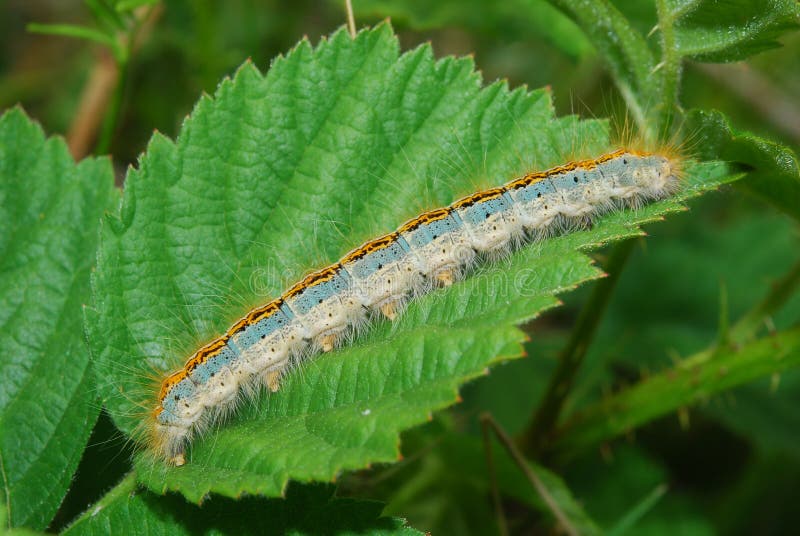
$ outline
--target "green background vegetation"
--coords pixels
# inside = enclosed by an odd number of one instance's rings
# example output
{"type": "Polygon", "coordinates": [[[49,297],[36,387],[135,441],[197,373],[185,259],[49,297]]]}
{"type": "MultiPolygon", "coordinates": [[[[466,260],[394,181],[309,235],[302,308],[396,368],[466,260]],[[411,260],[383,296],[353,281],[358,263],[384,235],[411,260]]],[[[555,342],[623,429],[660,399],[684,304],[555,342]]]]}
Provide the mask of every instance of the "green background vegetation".
{"type": "Polygon", "coordinates": [[[785,534],[800,523],[793,499],[800,490],[800,319],[798,230],[800,185],[795,149],[800,143],[800,8],[795,0],[574,0],[489,2],[353,1],[357,25],[373,27],[354,40],[340,27],[347,20],[340,2],[87,2],[6,2],[0,20],[0,317],[0,470],[0,531],[48,530],[78,533],[325,532],[656,534],[785,534]],[[686,188],[674,199],[604,217],[592,229],[544,241],[456,286],[417,301],[396,327],[382,322],[350,347],[315,360],[288,378],[277,395],[261,397],[193,447],[187,467],[169,470],[134,451],[129,440],[144,391],[132,377],[178,366],[192,345],[217,334],[244,310],[370,236],[390,229],[423,207],[442,205],[480,185],[497,184],[535,164],[552,166],[574,150],[574,137],[589,151],[608,146],[608,124],[595,117],[611,117],[654,137],[680,131],[695,161],[687,169],[686,188]],[[301,201],[285,192],[321,192],[301,201]],[[232,239],[217,238],[227,228],[240,230],[232,239]]]}

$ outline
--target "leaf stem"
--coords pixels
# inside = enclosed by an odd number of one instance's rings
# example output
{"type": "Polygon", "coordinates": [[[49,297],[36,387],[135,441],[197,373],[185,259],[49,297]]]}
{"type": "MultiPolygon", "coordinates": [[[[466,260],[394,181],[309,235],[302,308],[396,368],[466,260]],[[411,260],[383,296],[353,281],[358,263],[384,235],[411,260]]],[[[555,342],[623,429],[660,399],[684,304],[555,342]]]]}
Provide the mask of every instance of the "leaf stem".
{"type": "Polygon", "coordinates": [[[551,511],[565,532],[571,536],[577,536],[579,533],[566,516],[541,480],[531,468],[529,464],[523,455],[518,449],[511,438],[507,433],[495,420],[490,413],[484,412],[479,416],[483,427],[489,426],[494,431],[500,442],[548,507],[551,511]]]}
{"type": "Polygon", "coordinates": [[[773,284],[771,289],[763,300],[739,319],[728,331],[727,337],[721,343],[720,338],[709,347],[687,358],[680,363],[680,367],[687,368],[695,367],[709,361],[722,350],[729,347],[735,349],[751,341],[758,329],[765,320],[784,305],[797,289],[800,284],[800,261],[797,261],[787,273],[773,284]]]}
{"type": "Polygon", "coordinates": [[[643,111],[654,104],[658,91],[653,74],[656,64],[653,54],[644,36],[635,29],[631,23],[610,0],[549,0],[551,4],[569,15],[581,28],[602,57],[624,100],[633,114],[638,127],[645,137],[652,137],[652,126],[645,120],[643,111]]]}
{"type": "Polygon", "coordinates": [[[509,534],[505,515],[500,497],[498,486],[495,466],[492,451],[492,447],[490,433],[490,425],[487,418],[488,414],[483,414],[481,418],[482,437],[489,476],[492,500],[497,520],[498,531],[502,536],[506,536],[509,534]]]}
{"type": "Polygon", "coordinates": [[[565,402],[580,368],[621,273],[636,243],[636,239],[628,239],[615,246],[612,251],[606,266],[608,276],[596,284],[589,298],[583,307],[567,344],[560,356],[558,366],[551,378],[541,404],[522,436],[521,443],[523,450],[531,456],[536,456],[551,438],[553,430],[557,423],[565,402]]]}

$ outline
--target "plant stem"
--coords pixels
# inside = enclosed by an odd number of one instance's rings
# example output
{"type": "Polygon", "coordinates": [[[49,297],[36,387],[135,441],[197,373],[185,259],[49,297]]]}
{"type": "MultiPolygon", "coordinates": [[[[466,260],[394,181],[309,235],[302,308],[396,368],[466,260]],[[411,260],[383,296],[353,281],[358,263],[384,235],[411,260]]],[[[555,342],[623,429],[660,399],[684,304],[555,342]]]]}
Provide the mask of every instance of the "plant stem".
{"type": "Polygon", "coordinates": [[[117,124],[120,112],[127,79],[127,60],[117,63],[118,73],[117,82],[115,87],[106,113],[104,117],[96,146],[94,152],[98,155],[106,154],[108,152],[117,124]]]}
{"type": "Polygon", "coordinates": [[[628,239],[615,246],[608,261],[606,268],[608,276],[596,284],[589,298],[583,307],[567,344],[560,356],[558,366],[551,378],[540,406],[521,438],[521,446],[528,455],[535,457],[550,439],[560,416],[566,398],[569,393],[604,312],[610,299],[620,275],[636,243],[636,239],[628,239]]]}
{"type": "Polygon", "coordinates": [[[657,0],[656,4],[660,28],[662,54],[660,66],[660,96],[657,108],[657,116],[656,120],[657,132],[660,138],[668,139],[674,117],[674,111],[678,104],[678,91],[681,75],[681,59],[676,48],[677,44],[674,25],[675,15],[670,12],[667,0],[657,0]]]}
{"type": "Polygon", "coordinates": [[[577,536],[579,533],[566,516],[541,480],[531,468],[524,456],[517,448],[511,438],[489,413],[481,413],[480,419],[484,427],[488,426],[492,428],[499,440],[515,463],[520,469],[551,511],[565,533],[571,536],[577,536]]]}
{"type": "Polygon", "coordinates": [[[79,106],[67,133],[66,137],[70,152],[76,161],[81,159],[88,154],[101,123],[105,120],[106,113],[113,94],[119,85],[119,66],[110,53],[106,50],[102,50],[83,90],[79,106]]]}
{"type": "Polygon", "coordinates": [[[490,432],[490,425],[488,421],[491,417],[485,419],[483,414],[481,418],[482,437],[489,475],[492,500],[497,520],[498,530],[501,536],[508,536],[508,528],[498,488],[496,472],[492,451],[490,432]]]}
{"type": "Polygon", "coordinates": [[[345,0],[345,7],[347,18],[347,22],[348,30],[350,34],[351,38],[355,38],[357,33],[353,9],[352,5],[351,0],[345,0]]]}

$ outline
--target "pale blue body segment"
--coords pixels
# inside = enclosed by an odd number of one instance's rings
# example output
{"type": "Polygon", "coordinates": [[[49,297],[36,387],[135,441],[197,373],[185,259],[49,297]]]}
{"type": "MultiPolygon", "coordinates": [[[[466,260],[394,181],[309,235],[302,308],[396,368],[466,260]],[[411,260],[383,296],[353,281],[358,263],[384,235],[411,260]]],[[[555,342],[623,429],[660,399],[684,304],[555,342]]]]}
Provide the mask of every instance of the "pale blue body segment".
{"type": "Polygon", "coordinates": [[[524,205],[535,202],[539,199],[556,193],[554,184],[548,180],[541,180],[543,181],[534,182],[526,186],[522,186],[515,188],[509,188],[506,192],[512,199],[515,204],[522,204],[524,205]]]}
{"type": "Polygon", "coordinates": [[[451,208],[459,217],[465,227],[471,246],[475,251],[493,256],[501,256],[508,252],[510,248],[521,240],[523,230],[522,225],[516,214],[513,198],[506,193],[501,187],[468,196],[454,203],[451,208]]]}
{"type": "Polygon", "coordinates": [[[469,236],[464,223],[454,210],[447,208],[425,213],[400,227],[398,231],[401,237],[405,239],[417,264],[428,279],[428,289],[434,280],[447,285],[459,278],[463,271],[463,267],[471,265],[475,256],[475,251],[470,243],[469,236]]]}
{"type": "MultiPolygon", "coordinates": [[[[629,161],[625,154],[622,157],[605,163],[600,171],[601,175],[606,178],[612,183],[610,195],[615,198],[622,200],[631,198],[639,194],[639,189],[629,161]]],[[[651,160],[647,157],[646,160],[651,160]]],[[[637,168],[639,167],[637,162],[637,168]]]]}
{"type": "Polygon", "coordinates": [[[189,378],[198,386],[204,385],[221,372],[224,367],[229,367],[239,355],[239,352],[231,346],[229,341],[220,351],[195,367],[189,374],[189,378]]]}
{"type": "Polygon", "coordinates": [[[300,317],[309,313],[313,309],[324,302],[345,292],[350,286],[350,278],[345,270],[337,269],[332,270],[332,277],[328,280],[316,282],[315,284],[306,286],[294,295],[288,296],[284,299],[286,304],[295,316],[300,317]]]}
{"type": "Polygon", "coordinates": [[[552,197],[555,201],[559,214],[565,218],[580,218],[595,210],[595,203],[605,197],[602,192],[598,191],[598,186],[603,186],[603,191],[608,189],[595,180],[598,176],[597,171],[578,168],[551,176],[547,179],[552,185],[556,193],[552,197]]]}
{"type": "Polygon", "coordinates": [[[390,245],[370,252],[365,252],[361,258],[348,261],[343,259],[342,266],[354,281],[365,279],[388,266],[401,260],[408,255],[409,250],[403,247],[405,240],[395,240],[390,245]]]}
{"type": "Polygon", "coordinates": [[[477,226],[482,224],[493,215],[512,211],[513,199],[504,195],[499,195],[501,196],[483,201],[476,201],[475,203],[459,208],[454,209],[461,221],[470,226],[477,226]]]}
{"type": "Polygon", "coordinates": [[[191,421],[195,415],[199,414],[202,407],[192,403],[198,392],[197,387],[188,376],[182,380],[173,386],[168,395],[161,403],[163,410],[158,416],[158,421],[166,425],[179,425],[187,420],[191,421]]]}
{"type": "Polygon", "coordinates": [[[342,269],[341,265],[337,264],[309,276],[289,290],[283,297],[284,302],[302,327],[302,337],[313,342],[309,350],[320,349],[328,352],[338,341],[337,335],[350,328],[356,329],[365,321],[366,311],[351,287],[352,281],[346,270],[342,269]]]}
{"type": "Polygon", "coordinates": [[[386,317],[393,318],[398,310],[402,309],[409,296],[420,292],[424,286],[423,268],[419,263],[406,240],[397,233],[393,233],[367,243],[346,255],[341,261],[341,265],[350,274],[352,282],[352,291],[363,306],[373,311],[380,310],[386,317]]]}
{"type": "Polygon", "coordinates": [[[240,331],[232,335],[229,344],[233,344],[240,352],[245,352],[261,341],[268,337],[273,336],[275,332],[285,327],[290,323],[293,316],[288,307],[283,306],[274,311],[268,316],[261,318],[255,322],[242,328],[240,331]]]}
{"type": "Polygon", "coordinates": [[[411,250],[413,251],[426,246],[433,241],[442,237],[450,235],[452,233],[461,231],[462,227],[461,220],[455,215],[451,213],[443,218],[427,222],[421,223],[416,227],[407,231],[400,229],[400,235],[408,245],[411,250]]]}

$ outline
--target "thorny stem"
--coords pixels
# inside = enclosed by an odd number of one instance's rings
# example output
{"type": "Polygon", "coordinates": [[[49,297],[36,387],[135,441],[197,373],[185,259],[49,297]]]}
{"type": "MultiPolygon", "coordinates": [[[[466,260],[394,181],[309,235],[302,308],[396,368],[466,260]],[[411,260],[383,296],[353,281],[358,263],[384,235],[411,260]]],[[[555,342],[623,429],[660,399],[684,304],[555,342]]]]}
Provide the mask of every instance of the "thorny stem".
{"type": "Polygon", "coordinates": [[[784,371],[797,368],[800,362],[800,326],[795,326],[776,335],[755,340],[738,350],[728,349],[722,352],[702,352],[677,363],[673,368],[665,370],[584,408],[572,415],[558,431],[548,453],[557,463],[562,464],[586,449],[602,444],[667,414],[702,402],[717,394],[764,377],[774,377],[784,371]]]}
{"type": "Polygon", "coordinates": [[[596,284],[589,298],[583,307],[567,344],[559,357],[557,369],[551,377],[542,402],[532,420],[521,437],[521,446],[526,453],[532,456],[539,454],[551,437],[569,393],[589,347],[621,273],[636,243],[636,239],[628,239],[613,248],[606,267],[607,277],[596,284]]]}
{"type": "MultiPolygon", "coordinates": [[[[630,429],[674,409],[668,400],[661,400],[657,409],[651,411],[644,417],[624,422],[621,418],[609,419],[608,411],[612,408],[638,405],[631,400],[637,400],[637,393],[649,388],[640,384],[629,388],[584,410],[554,434],[558,437],[553,447],[559,449],[561,459],[570,451],[578,450],[583,446],[614,437],[624,429],[630,429]],[[570,431],[580,431],[570,435],[570,431]]],[[[800,261],[797,261],[785,275],[775,282],[766,297],[731,327],[728,333],[727,344],[732,345],[734,351],[738,351],[740,346],[753,342],[754,335],[765,319],[782,307],[800,286],[800,261]]],[[[681,361],[673,369],[648,379],[650,390],[657,381],[669,381],[673,388],[681,374],[698,374],[704,365],[709,365],[706,372],[713,381],[703,384],[704,395],[708,396],[714,390],[713,385],[724,381],[731,382],[732,373],[727,365],[715,365],[715,360],[720,351],[726,351],[717,343],[681,361]],[[713,372],[715,366],[718,372],[713,372]]],[[[775,373],[794,365],[792,359],[782,358],[775,367],[775,373]]],[[[694,377],[689,379],[689,387],[693,389],[698,380],[694,377]]],[[[741,382],[752,380],[748,375],[741,382]]],[[[733,386],[728,382],[727,388],[733,386]]]]}
{"type": "MultiPolygon", "coordinates": [[[[735,348],[751,341],[759,328],[772,314],[780,309],[797,290],[800,285],[800,260],[792,266],[788,272],[774,283],[764,299],[744,315],[729,329],[723,343],[731,345],[735,348]]],[[[687,368],[699,365],[713,359],[714,355],[722,349],[719,338],[714,345],[682,361],[680,365],[687,368]]]]}
{"type": "Polygon", "coordinates": [[[492,428],[499,440],[515,463],[520,469],[550,510],[560,525],[564,532],[571,536],[577,536],[579,533],[561,509],[544,484],[532,469],[521,452],[517,448],[511,438],[489,413],[482,413],[480,417],[481,422],[484,427],[488,426],[492,428]]]}

